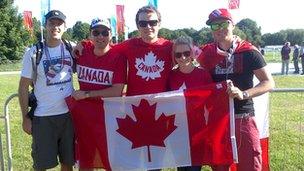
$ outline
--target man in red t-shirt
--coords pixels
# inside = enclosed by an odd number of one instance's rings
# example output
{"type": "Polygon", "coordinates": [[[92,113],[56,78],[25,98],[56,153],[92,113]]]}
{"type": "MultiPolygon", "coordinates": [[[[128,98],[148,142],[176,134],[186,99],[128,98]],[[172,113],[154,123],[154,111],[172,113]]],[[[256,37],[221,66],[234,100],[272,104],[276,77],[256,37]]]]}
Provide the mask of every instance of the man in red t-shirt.
{"type": "Polygon", "coordinates": [[[109,163],[107,159],[107,151],[105,151],[107,145],[104,139],[106,139],[106,134],[100,130],[105,130],[104,125],[99,123],[104,123],[104,116],[99,113],[89,112],[90,105],[95,103],[102,104],[101,99],[96,97],[108,97],[121,96],[122,94],[123,88],[126,82],[126,71],[127,63],[125,59],[110,46],[111,34],[110,24],[108,19],[97,19],[99,18],[93,20],[90,26],[90,37],[92,45],[89,46],[83,45],[82,55],[77,60],[77,72],[80,89],[73,92],[72,95],[76,100],[86,99],[86,107],[84,110],[83,106],[75,106],[74,110],[84,111],[81,114],[72,112],[73,123],[75,128],[76,143],[76,158],[79,162],[80,170],[93,170],[93,168],[109,168],[109,163]]]}
{"type": "Polygon", "coordinates": [[[171,56],[172,44],[171,42],[165,39],[158,37],[158,32],[160,28],[161,20],[161,16],[159,12],[154,7],[150,6],[144,6],[137,11],[136,18],[136,22],[140,37],[127,40],[116,46],[117,50],[123,54],[127,58],[129,70],[128,72],[127,89],[127,96],[144,94],[157,93],[166,91],[166,86],[167,80],[169,73],[172,68],[172,60],[171,56]]]}
{"type": "MultiPolygon", "coordinates": [[[[214,42],[206,45],[202,48],[202,54],[198,57],[198,61],[205,69],[209,70],[214,82],[220,82],[226,80],[231,80],[229,87],[227,91],[230,97],[234,99],[235,121],[239,163],[236,165],[237,170],[258,171],[262,169],[261,153],[261,149],[258,130],[255,122],[253,101],[252,98],[258,96],[267,92],[274,88],[274,82],[272,76],[266,69],[266,63],[263,57],[257,49],[252,44],[233,35],[234,24],[230,12],[226,9],[216,9],[210,13],[209,18],[206,23],[211,28],[214,42]],[[253,84],[253,76],[256,76],[260,83],[255,86],[253,84]]],[[[229,166],[213,166],[213,170],[229,170],[229,166]]]]}
{"type": "Polygon", "coordinates": [[[83,45],[82,56],[79,58],[77,58],[77,71],[80,90],[74,91],[72,95],[77,100],[86,98],[91,97],[106,97],[121,96],[122,91],[124,85],[126,81],[126,60],[110,46],[111,35],[110,28],[110,22],[106,19],[99,19],[97,18],[92,21],[90,28],[90,39],[91,45],[87,46],[84,42],[83,45]]]}
{"type": "MultiPolygon", "coordinates": [[[[128,63],[127,93],[126,91],[127,96],[146,94],[163,92],[166,91],[166,88],[168,76],[172,68],[172,60],[171,55],[172,47],[172,43],[168,40],[158,37],[158,33],[160,28],[161,20],[161,16],[158,10],[152,6],[144,6],[137,11],[136,18],[136,22],[140,37],[127,40],[113,47],[114,49],[125,57],[128,63]]],[[[82,47],[80,46],[92,47],[92,41],[83,41],[81,45],[77,45],[76,49],[81,52],[82,47]]]]}

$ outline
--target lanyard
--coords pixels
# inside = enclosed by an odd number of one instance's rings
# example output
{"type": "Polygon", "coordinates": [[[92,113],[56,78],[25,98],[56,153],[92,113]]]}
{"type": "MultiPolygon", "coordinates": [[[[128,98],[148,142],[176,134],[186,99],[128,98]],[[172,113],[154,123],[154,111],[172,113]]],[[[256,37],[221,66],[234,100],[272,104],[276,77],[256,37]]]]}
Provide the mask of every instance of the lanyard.
{"type": "MultiPolygon", "coordinates": [[[[49,60],[51,60],[49,51],[47,46],[45,44],[44,47],[46,54],[47,60],[51,61],[49,60]]],[[[61,57],[62,61],[65,55],[64,52],[64,47],[63,43],[60,44],[61,53],[61,57]]]]}
{"type": "Polygon", "coordinates": [[[57,62],[53,63],[52,62],[49,51],[47,46],[45,44],[44,46],[46,57],[50,64],[50,69],[51,69],[57,73],[61,72],[62,68],[63,70],[64,55],[65,57],[64,51],[64,47],[63,43],[60,44],[61,54],[61,64],[59,68],[54,66],[58,63],[57,62]]]}

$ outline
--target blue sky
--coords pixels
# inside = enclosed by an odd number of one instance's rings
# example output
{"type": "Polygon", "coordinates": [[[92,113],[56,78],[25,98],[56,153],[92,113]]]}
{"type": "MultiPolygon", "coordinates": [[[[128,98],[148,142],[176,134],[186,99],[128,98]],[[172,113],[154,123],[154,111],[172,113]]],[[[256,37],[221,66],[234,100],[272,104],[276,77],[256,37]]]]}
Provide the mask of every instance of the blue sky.
{"type": "MultiPolygon", "coordinates": [[[[258,26],[261,26],[263,34],[277,32],[283,29],[304,29],[304,14],[303,10],[304,4],[304,0],[290,0],[286,1],[282,0],[240,0],[240,9],[232,10],[232,14],[236,22],[237,22],[245,18],[249,18],[257,22],[258,26]]],[[[115,4],[120,3],[125,3],[125,17],[126,23],[131,32],[136,29],[135,20],[135,14],[140,7],[147,4],[147,0],[87,0],[83,1],[75,0],[51,0],[51,9],[58,9],[67,15],[67,23],[68,27],[72,27],[76,21],[81,21],[89,23],[94,17],[109,17],[115,13],[115,4]]],[[[159,9],[162,15],[162,27],[172,29],[185,28],[189,28],[191,27],[197,30],[203,27],[206,27],[205,22],[208,18],[208,14],[214,9],[223,7],[227,7],[228,0],[158,0],[159,9]]],[[[40,0],[15,0],[15,5],[18,6],[20,12],[27,10],[33,11],[33,15],[38,18],[40,15],[40,0]]]]}

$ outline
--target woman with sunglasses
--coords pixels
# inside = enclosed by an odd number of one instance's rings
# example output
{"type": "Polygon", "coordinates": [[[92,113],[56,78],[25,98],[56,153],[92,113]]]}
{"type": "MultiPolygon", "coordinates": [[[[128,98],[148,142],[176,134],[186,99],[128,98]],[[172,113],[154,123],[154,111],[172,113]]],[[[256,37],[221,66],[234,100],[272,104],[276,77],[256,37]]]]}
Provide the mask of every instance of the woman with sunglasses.
{"type": "Polygon", "coordinates": [[[172,53],[173,59],[173,63],[176,64],[174,68],[171,72],[169,78],[169,89],[172,90],[191,88],[197,87],[211,83],[212,81],[210,74],[205,70],[203,68],[197,67],[193,64],[194,58],[194,50],[192,40],[193,39],[187,36],[181,36],[174,41],[172,53]]]}
{"type": "MultiPolygon", "coordinates": [[[[202,86],[213,82],[210,75],[207,71],[202,68],[198,67],[195,66],[193,62],[195,54],[194,51],[192,40],[193,39],[187,36],[181,36],[174,41],[172,52],[173,59],[173,63],[176,64],[174,68],[171,72],[169,78],[169,89],[172,90],[191,88],[202,86]]],[[[180,171],[199,171],[201,170],[201,166],[188,166],[186,167],[178,167],[177,170],[180,171]]]]}
{"type": "Polygon", "coordinates": [[[94,46],[88,46],[83,42],[83,49],[81,57],[77,58],[77,71],[80,90],[73,91],[72,97],[77,100],[86,99],[86,108],[78,105],[71,110],[75,130],[76,142],[76,159],[79,162],[80,170],[92,170],[95,168],[102,168],[106,169],[110,167],[107,158],[107,152],[105,147],[105,132],[99,131],[104,129],[104,125],[98,123],[103,123],[104,118],[98,113],[90,112],[90,106],[93,104],[98,103],[102,105],[101,97],[108,97],[121,96],[124,85],[126,82],[126,61],[122,56],[112,49],[110,44],[111,38],[111,29],[109,21],[106,19],[97,19],[99,18],[93,20],[90,26],[90,39],[93,45],[94,46]],[[78,112],[73,113],[76,109],[78,112]]]}

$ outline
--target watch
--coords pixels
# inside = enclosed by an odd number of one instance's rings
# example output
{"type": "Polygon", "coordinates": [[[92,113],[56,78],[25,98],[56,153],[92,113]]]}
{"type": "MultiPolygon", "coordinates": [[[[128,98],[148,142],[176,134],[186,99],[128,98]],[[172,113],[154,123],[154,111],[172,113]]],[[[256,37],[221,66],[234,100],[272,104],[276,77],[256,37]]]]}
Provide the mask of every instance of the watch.
{"type": "Polygon", "coordinates": [[[242,93],[243,95],[243,99],[248,99],[249,97],[249,93],[247,91],[243,91],[242,93]]]}
{"type": "Polygon", "coordinates": [[[88,98],[90,97],[90,91],[85,91],[85,97],[88,98]]]}

